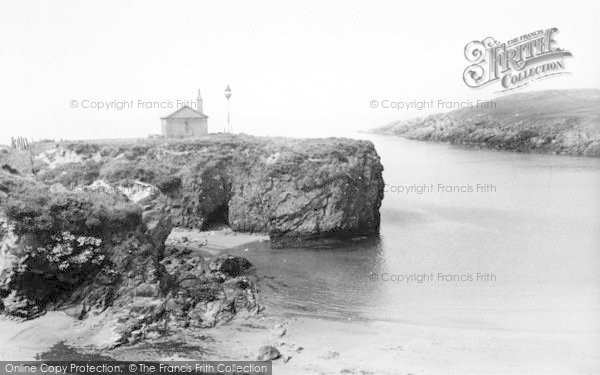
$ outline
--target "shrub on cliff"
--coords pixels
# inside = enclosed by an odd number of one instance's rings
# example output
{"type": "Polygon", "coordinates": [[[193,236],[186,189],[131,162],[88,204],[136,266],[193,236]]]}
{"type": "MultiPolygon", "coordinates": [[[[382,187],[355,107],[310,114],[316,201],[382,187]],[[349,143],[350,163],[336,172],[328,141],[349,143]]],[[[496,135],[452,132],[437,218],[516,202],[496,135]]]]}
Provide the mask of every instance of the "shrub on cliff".
{"type": "Polygon", "coordinates": [[[73,143],[69,144],[66,144],[65,148],[78,154],[82,154],[90,156],[92,154],[96,153],[100,150],[100,146],[96,144],[90,143],[73,143]]]}
{"type": "MultiPolygon", "coordinates": [[[[97,235],[124,228],[133,228],[141,223],[141,208],[134,204],[127,202],[125,198],[100,192],[93,194],[76,191],[66,191],[62,194],[50,194],[43,185],[37,185],[25,180],[20,184],[13,187],[11,198],[6,201],[3,208],[8,218],[15,222],[15,229],[18,234],[32,233],[37,236],[49,239],[51,235],[67,231],[76,234],[90,234],[97,235]]],[[[0,183],[7,182],[0,179],[0,183]]]]}
{"type": "Polygon", "coordinates": [[[166,192],[172,190],[178,185],[177,168],[164,162],[157,160],[135,159],[129,160],[121,159],[119,160],[110,160],[105,162],[100,170],[98,178],[110,183],[120,184],[127,181],[137,180],[157,186],[161,191],[166,192]]]}
{"type": "Polygon", "coordinates": [[[98,179],[100,170],[101,164],[94,160],[88,160],[82,163],[70,163],[61,165],[53,169],[43,169],[38,173],[37,178],[47,184],[51,185],[57,183],[72,189],[78,186],[87,185],[98,179]]]}
{"type": "Polygon", "coordinates": [[[150,183],[154,180],[155,176],[154,168],[142,164],[138,161],[134,160],[118,160],[104,164],[100,172],[101,178],[108,182],[117,183],[128,179],[132,179],[150,183]]]}

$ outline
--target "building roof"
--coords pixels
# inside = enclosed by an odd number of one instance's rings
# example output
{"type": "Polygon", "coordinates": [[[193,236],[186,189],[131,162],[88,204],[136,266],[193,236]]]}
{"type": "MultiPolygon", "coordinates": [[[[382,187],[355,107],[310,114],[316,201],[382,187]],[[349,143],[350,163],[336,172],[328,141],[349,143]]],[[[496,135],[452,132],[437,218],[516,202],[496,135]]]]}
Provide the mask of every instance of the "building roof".
{"type": "Polygon", "coordinates": [[[161,119],[179,119],[200,118],[207,118],[209,117],[205,115],[188,106],[183,106],[174,112],[164,117],[161,117],[161,119]]]}

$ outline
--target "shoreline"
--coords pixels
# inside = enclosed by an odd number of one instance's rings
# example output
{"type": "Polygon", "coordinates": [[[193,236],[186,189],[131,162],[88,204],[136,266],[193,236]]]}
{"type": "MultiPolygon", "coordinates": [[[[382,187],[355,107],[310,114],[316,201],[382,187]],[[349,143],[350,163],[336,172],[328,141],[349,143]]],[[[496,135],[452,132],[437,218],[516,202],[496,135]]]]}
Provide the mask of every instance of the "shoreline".
{"type": "Polygon", "coordinates": [[[600,154],[568,153],[563,153],[555,151],[551,151],[540,148],[523,149],[515,148],[505,148],[493,146],[483,142],[479,143],[474,142],[470,143],[454,142],[448,140],[434,139],[424,137],[420,138],[386,132],[363,131],[362,134],[390,137],[395,137],[410,141],[421,142],[429,144],[437,144],[446,145],[459,148],[463,150],[468,150],[485,151],[516,154],[543,155],[576,158],[580,158],[593,159],[600,158],[600,154]]]}
{"type": "Polygon", "coordinates": [[[153,360],[164,361],[187,360],[254,360],[258,348],[267,344],[278,349],[283,357],[273,361],[273,373],[296,375],[313,374],[375,374],[480,373],[484,368],[493,372],[530,374],[577,373],[592,368],[600,370],[599,360],[595,357],[594,345],[600,338],[594,334],[580,336],[575,345],[579,357],[586,357],[586,362],[569,365],[563,346],[563,335],[512,331],[506,332],[476,329],[443,328],[376,321],[361,322],[299,317],[287,319],[267,314],[249,317],[237,317],[227,324],[212,328],[191,331],[110,350],[88,347],[101,336],[98,331],[90,338],[94,324],[82,323],[61,312],[53,311],[35,320],[19,323],[0,318],[3,334],[8,325],[9,333],[0,337],[0,360],[33,360],[36,354],[51,351],[63,341],[72,352],[118,360],[153,360]],[[541,369],[537,358],[545,357],[545,365],[541,369]],[[514,363],[520,363],[519,369],[515,370],[514,363]],[[29,344],[19,346],[20,341],[29,344]],[[13,358],[18,352],[19,358],[13,358]]]}
{"type": "MultiPolygon", "coordinates": [[[[256,315],[240,314],[228,323],[211,328],[186,330],[111,349],[112,331],[102,314],[80,321],[62,311],[51,311],[38,318],[23,322],[0,316],[0,360],[33,360],[38,355],[45,353],[44,358],[97,358],[121,360],[255,360],[258,349],[266,345],[274,347],[281,353],[281,357],[273,361],[273,373],[294,375],[317,374],[378,374],[479,373],[483,371],[521,373],[570,373],[593,369],[600,372],[600,360],[595,357],[594,344],[600,342],[600,336],[596,334],[569,335],[568,340],[577,349],[564,353],[565,335],[552,333],[429,326],[377,320],[355,320],[331,319],[300,315],[291,316],[267,310],[256,315]],[[545,357],[544,367],[540,369],[540,357],[545,357]],[[519,363],[519,368],[515,370],[514,363],[519,363]]],[[[251,242],[266,241],[268,237],[263,235],[234,233],[226,227],[204,232],[175,228],[166,242],[166,246],[186,246],[199,255],[214,256],[231,250],[238,251],[251,242]]],[[[259,302],[265,295],[261,292],[256,295],[259,302]]]]}

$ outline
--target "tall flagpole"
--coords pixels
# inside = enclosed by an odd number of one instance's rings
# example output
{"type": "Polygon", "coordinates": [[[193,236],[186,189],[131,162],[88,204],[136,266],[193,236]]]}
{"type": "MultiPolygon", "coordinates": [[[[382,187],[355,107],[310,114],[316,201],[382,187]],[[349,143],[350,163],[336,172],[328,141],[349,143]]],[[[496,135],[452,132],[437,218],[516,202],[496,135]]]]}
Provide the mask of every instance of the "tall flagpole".
{"type": "Polygon", "coordinates": [[[230,88],[228,84],[227,86],[224,93],[227,100],[227,110],[228,114],[227,121],[227,130],[231,133],[232,131],[230,123],[230,105],[229,101],[232,94],[232,90],[230,88]]]}

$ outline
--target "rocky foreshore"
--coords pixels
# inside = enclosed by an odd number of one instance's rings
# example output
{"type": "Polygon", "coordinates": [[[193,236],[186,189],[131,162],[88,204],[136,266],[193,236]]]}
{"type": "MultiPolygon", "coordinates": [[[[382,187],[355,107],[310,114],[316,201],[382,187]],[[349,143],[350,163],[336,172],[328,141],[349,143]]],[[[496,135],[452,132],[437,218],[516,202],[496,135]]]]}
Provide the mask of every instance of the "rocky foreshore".
{"type": "Polygon", "coordinates": [[[401,136],[408,139],[440,142],[500,150],[600,157],[600,90],[594,89],[584,90],[554,90],[514,94],[499,98],[480,106],[476,103],[471,107],[409,120],[399,121],[371,130],[372,133],[401,136]]]}
{"type": "MultiPolygon", "coordinates": [[[[191,251],[185,246],[164,245],[174,226],[205,229],[217,224],[230,226],[233,231],[268,233],[274,245],[303,245],[310,242],[376,234],[379,228],[379,208],[383,193],[382,166],[371,142],[342,139],[310,140],[270,139],[241,136],[218,135],[204,139],[184,141],[145,141],[137,143],[94,143],[36,144],[38,148],[4,154],[0,161],[11,161],[14,167],[4,164],[0,170],[0,307],[6,315],[22,319],[34,319],[49,310],[60,309],[81,320],[100,315],[113,334],[113,346],[133,343],[182,329],[211,327],[227,322],[239,314],[256,314],[259,310],[253,281],[244,274],[252,266],[245,258],[223,255],[207,257],[191,251]]],[[[177,242],[188,242],[181,235],[177,242]]]]}
{"type": "Polygon", "coordinates": [[[49,187],[31,179],[3,171],[0,174],[0,198],[2,210],[0,221],[2,239],[0,251],[0,284],[1,308],[6,315],[24,319],[36,318],[50,309],[62,309],[83,320],[89,315],[106,313],[106,321],[116,322],[113,327],[116,334],[114,345],[136,342],[147,337],[158,336],[171,329],[194,327],[210,327],[229,320],[237,313],[244,312],[252,313],[258,309],[251,283],[243,274],[251,265],[243,258],[227,256],[203,258],[172,248],[165,249],[164,243],[172,228],[171,219],[162,200],[158,199],[141,205],[129,201],[126,196],[102,192],[70,191],[62,187],[49,187]]]}

